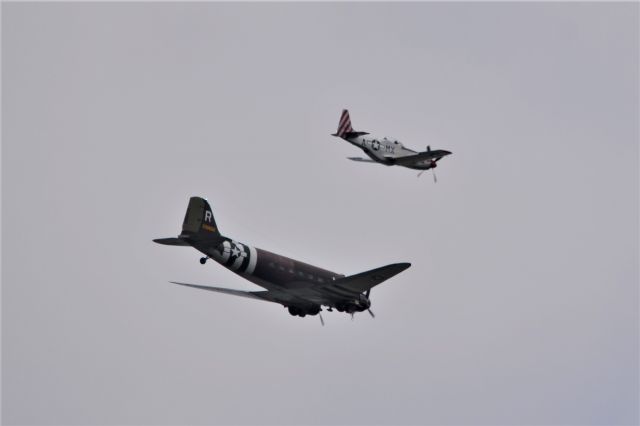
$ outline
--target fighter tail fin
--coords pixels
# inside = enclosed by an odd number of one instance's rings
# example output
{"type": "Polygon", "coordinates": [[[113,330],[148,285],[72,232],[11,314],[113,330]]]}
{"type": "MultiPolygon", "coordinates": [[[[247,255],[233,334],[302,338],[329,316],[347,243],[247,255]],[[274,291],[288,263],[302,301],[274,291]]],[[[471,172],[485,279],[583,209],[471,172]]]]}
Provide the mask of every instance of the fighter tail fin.
{"type": "Polygon", "coordinates": [[[348,109],[343,109],[341,117],[339,123],[337,132],[333,135],[341,138],[345,138],[356,137],[362,135],[367,135],[367,132],[359,132],[354,130],[352,126],[350,117],[348,109]]]}
{"type": "Polygon", "coordinates": [[[334,136],[342,137],[341,138],[354,131],[352,127],[349,112],[347,109],[344,109],[340,118],[337,132],[334,136]]]}

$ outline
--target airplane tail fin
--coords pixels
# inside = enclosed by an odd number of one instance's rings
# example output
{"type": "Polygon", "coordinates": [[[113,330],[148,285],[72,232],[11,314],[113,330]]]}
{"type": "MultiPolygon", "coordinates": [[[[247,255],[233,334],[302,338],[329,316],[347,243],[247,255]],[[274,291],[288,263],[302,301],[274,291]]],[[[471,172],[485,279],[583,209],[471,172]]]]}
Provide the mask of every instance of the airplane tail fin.
{"type": "Polygon", "coordinates": [[[355,131],[352,127],[349,111],[346,109],[344,109],[340,118],[337,132],[331,136],[336,136],[342,138],[346,138],[369,134],[366,132],[359,132],[355,131]]]}
{"type": "Polygon", "coordinates": [[[213,239],[221,236],[217,226],[210,206],[207,200],[203,198],[194,196],[190,198],[187,210],[185,216],[180,237],[188,237],[200,239],[213,239]]]}
{"type": "Polygon", "coordinates": [[[188,205],[183,224],[181,234],[176,238],[168,238],[154,239],[153,241],[160,244],[178,246],[190,246],[192,241],[216,240],[222,237],[217,227],[210,205],[204,198],[198,197],[191,197],[188,205]]]}
{"type": "Polygon", "coordinates": [[[351,123],[349,112],[347,109],[344,109],[340,118],[337,132],[333,136],[345,137],[347,133],[353,132],[353,129],[351,123]]]}

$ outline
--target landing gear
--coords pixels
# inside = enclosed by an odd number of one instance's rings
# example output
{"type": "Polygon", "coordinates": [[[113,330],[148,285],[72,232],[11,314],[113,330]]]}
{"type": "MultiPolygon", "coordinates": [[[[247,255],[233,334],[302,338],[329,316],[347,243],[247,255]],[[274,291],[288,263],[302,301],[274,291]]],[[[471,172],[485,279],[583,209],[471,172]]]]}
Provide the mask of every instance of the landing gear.
{"type": "Polygon", "coordinates": [[[208,258],[209,257],[203,257],[199,259],[200,263],[200,264],[204,265],[206,262],[208,258]]]}

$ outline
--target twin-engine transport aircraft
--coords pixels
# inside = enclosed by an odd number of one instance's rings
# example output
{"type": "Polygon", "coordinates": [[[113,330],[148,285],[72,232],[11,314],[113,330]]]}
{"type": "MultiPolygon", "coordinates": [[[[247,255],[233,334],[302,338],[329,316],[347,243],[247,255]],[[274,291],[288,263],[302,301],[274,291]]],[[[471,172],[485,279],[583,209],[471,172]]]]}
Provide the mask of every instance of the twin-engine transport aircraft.
{"type": "Polygon", "coordinates": [[[278,303],[286,307],[291,315],[302,317],[319,314],[323,306],[353,315],[356,312],[368,311],[372,317],[370,295],[371,288],[392,277],[410,267],[410,263],[397,263],[349,276],[333,272],[247,245],[221,235],[215,222],[211,208],[205,199],[198,197],[192,197],[189,202],[181,233],[177,238],[165,238],[152,240],[157,243],[174,246],[191,246],[205,255],[199,262],[204,265],[209,257],[242,277],[266,289],[266,291],[244,291],[176,282],[171,283],[217,292],[278,303]]]}
{"type": "MultiPolygon", "coordinates": [[[[388,166],[395,165],[403,166],[412,169],[421,170],[418,177],[426,170],[435,168],[439,160],[445,156],[450,155],[451,151],[441,150],[432,150],[428,145],[425,152],[417,152],[405,147],[402,143],[395,139],[386,137],[382,138],[371,137],[368,132],[355,131],[352,127],[348,110],[344,109],[342,112],[337,132],[331,136],[339,137],[356,146],[362,149],[370,159],[355,157],[348,157],[350,160],[362,162],[375,163],[380,163],[388,166]]],[[[434,171],[434,181],[437,181],[434,171]]]]}

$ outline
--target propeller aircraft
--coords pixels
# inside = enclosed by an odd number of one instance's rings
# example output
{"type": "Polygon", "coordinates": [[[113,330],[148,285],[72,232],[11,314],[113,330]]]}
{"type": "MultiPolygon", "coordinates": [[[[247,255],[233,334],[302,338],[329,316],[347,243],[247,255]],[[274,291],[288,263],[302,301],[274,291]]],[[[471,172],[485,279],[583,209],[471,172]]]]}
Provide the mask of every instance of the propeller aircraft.
{"type": "MultiPolygon", "coordinates": [[[[216,223],[209,203],[202,197],[191,197],[184,220],[181,234],[176,238],[161,238],[152,241],[163,245],[192,247],[204,254],[200,261],[204,266],[209,258],[245,279],[265,289],[264,291],[246,291],[178,282],[172,283],[199,289],[277,303],[286,307],[291,315],[301,317],[318,315],[325,306],[329,312],[335,310],[353,315],[357,312],[368,311],[372,317],[370,294],[373,287],[389,279],[410,267],[410,263],[396,263],[348,276],[324,269],[242,243],[221,235],[216,223]]],[[[325,324],[320,314],[321,324],[325,324]]]]}
{"type": "Polygon", "coordinates": [[[406,167],[412,169],[421,170],[418,176],[419,178],[424,171],[432,169],[435,183],[437,180],[434,169],[437,167],[437,162],[452,152],[445,150],[433,150],[428,145],[425,152],[417,152],[404,146],[401,142],[396,139],[387,137],[379,138],[373,137],[367,132],[359,131],[355,131],[352,127],[349,111],[344,108],[340,119],[337,132],[331,135],[340,138],[360,148],[370,158],[348,157],[352,161],[372,163],[378,163],[389,166],[396,165],[406,167]]]}

